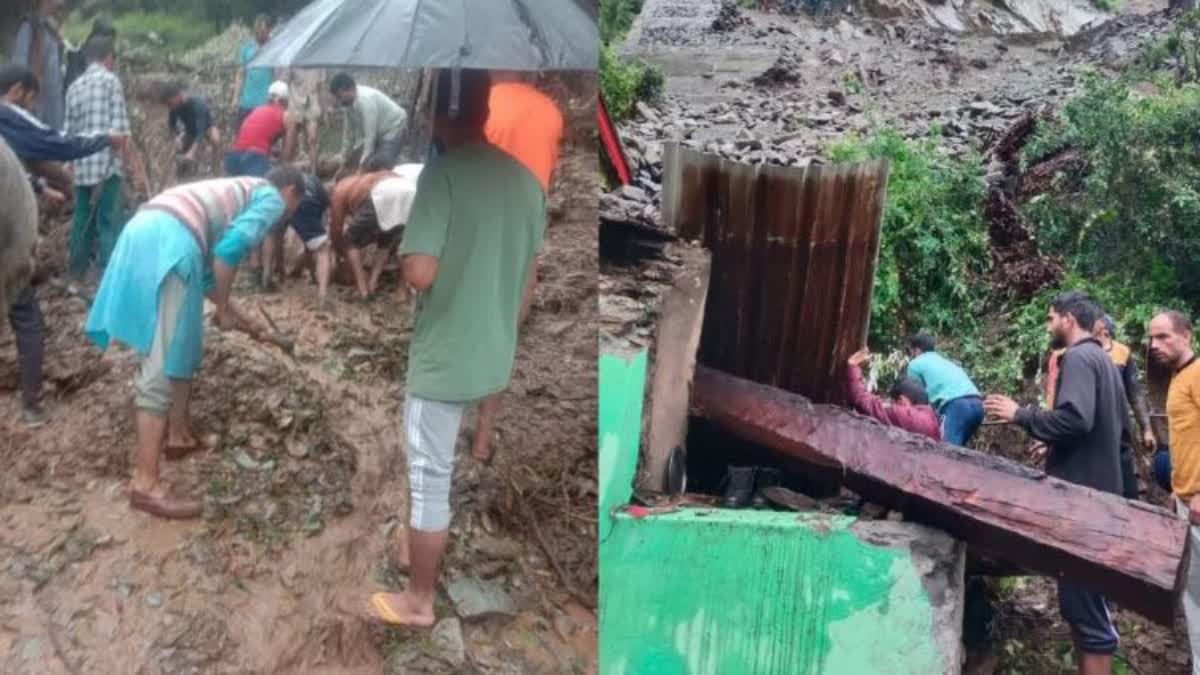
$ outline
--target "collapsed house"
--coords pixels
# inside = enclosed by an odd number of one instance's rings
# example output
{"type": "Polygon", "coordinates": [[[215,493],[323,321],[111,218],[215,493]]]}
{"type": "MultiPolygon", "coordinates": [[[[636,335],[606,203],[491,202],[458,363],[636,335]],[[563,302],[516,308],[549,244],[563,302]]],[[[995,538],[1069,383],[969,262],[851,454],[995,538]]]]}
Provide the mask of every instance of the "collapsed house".
{"type": "Polygon", "coordinates": [[[600,456],[601,671],[606,673],[669,672],[752,672],[959,673],[963,664],[962,620],[967,566],[999,573],[1048,575],[1102,590],[1121,606],[1168,625],[1173,619],[1186,545],[1186,525],[1168,511],[1061,481],[1000,458],[920,438],[846,411],[841,367],[865,341],[889,167],[884,162],[803,168],[747,165],[671,145],[665,152],[662,200],[663,230],[602,218],[602,268],[626,266],[641,283],[621,285],[618,273],[602,280],[602,326],[600,456]],[[731,464],[779,466],[811,497],[799,511],[719,509],[716,497],[725,468],[731,464]],[[860,498],[842,509],[848,490],[860,498]],[[884,506],[873,518],[865,503],[884,506]],[[879,519],[890,508],[899,518],[879,519]]]}

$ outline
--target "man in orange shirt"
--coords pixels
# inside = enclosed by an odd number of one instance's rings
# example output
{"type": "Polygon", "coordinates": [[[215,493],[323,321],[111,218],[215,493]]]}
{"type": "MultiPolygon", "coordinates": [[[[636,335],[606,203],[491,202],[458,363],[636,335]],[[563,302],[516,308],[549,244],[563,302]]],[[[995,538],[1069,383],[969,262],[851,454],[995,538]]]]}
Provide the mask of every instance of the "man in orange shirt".
{"type": "MultiPolygon", "coordinates": [[[[491,71],[492,85],[489,101],[489,114],[485,132],[488,141],[517,160],[534,174],[548,197],[553,170],[557,165],[564,126],[563,116],[557,104],[548,96],[527,82],[526,74],[516,71],[491,71]]],[[[487,463],[491,458],[490,442],[498,409],[499,394],[488,397],[480,404],[472,454],[477,460],[487,463]]],[[[522,300],[519,321],[522,325],[528,315],[537,275],[537,258],[522,300]]]]}
{"type": "Polygon", "coordinates": [[[1182,599],[1193,664],[1193,673],[1200,664],[1200,557],[1196,553],[1200,540],[1200,363],[1193,348],[1194,334],[1191,318],[1177,311],[1164,311],[1152,318],[1148,332],[1151,353],[1158,362],[1171,368],[1174,373],[1169,386],[1166,405],[1170,443],[1171,484],[1176,513],[1189,521],[1188,548],[1191,552],[1185,578],[1185,587],[1182,599]]]}

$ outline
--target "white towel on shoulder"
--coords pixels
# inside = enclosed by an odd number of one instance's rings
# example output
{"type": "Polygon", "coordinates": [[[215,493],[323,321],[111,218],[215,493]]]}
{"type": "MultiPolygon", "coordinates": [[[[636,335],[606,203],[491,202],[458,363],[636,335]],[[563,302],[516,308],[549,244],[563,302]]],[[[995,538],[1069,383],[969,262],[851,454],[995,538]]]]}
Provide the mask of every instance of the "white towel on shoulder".
{"type": "Polygon", "coordinates": [[[403,164],[395,167],[396,178],[387,178],[376,185],[371,192],[371,197],[375,207],[380,228],[384,233],[408,222],[417,188],[417,181],[423,166],[422,164],[403,164]]]}

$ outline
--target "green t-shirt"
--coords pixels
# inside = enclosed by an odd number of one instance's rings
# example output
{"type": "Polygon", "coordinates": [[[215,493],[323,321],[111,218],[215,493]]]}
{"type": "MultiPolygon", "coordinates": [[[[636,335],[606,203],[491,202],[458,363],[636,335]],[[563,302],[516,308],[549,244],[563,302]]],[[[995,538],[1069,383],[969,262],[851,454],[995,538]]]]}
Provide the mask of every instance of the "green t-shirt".
{"type": "Polygon", "coordinates": [[[427,254],[438,258],[438,272],[432,287],[418,297],[407,375],[407,391],[417,397],[446,402],[471,402],[503,390],[509,382],[516,352],[519,306],[533,258],[542,245],[545,226],[545,198],[537,179],[515,160],[494,146],[480,143],[456,147],[424,167],[404,235],[401,254],[427,254]]]}

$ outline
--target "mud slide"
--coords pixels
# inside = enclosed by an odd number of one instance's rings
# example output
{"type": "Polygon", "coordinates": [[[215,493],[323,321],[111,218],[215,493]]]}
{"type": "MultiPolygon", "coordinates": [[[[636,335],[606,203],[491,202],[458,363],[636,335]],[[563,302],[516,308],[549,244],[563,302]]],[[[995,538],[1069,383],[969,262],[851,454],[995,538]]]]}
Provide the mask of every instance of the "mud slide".
{"type": "MultiPolygon", "coordinates": [[[[173,491],[205,496],[205,518],[196,522],[168,523],[127,508],[133,434],[129,384],[136,362],[127,350],[101,356],[82,339],[85,302],[49,284],[38,288],[48,326],[46,367],[52,424],[32,431],[16,426],[15,351],[9,331],[0,337],[0,452],[7,470],[0,474],[0,673],[36,675],[88,673],[442,673],[464,668],[487,673],[588,672],[595,660],[595,200],[578,198],[593,191],[597,160],[585,134],[568,145],[551,199],[551,220],[533,313],[524,329],[512,386],[501,406],[494,465],[483,469],[464,457],[457,470],[452,541],[442,582],[455,593],[442,593],[433,632],[376,628],[360,618],[369,592],[405,583],[390,557],[408,515],[400,414],[411,310],[390,294],[368,305],[347,303],[348,291],[327,315],[315,311],[315,288],[306,280],[291,280],[279,295],[255,295],[243,288],[238,295],[255,314],[260,306],[298,341],[298,361],[238,336],[210,329],[193,407],[198,433],[212,448],[163,468],[173,491]]],[[[50,270],[61,267],[67,223],[57,223],[46,248],[50,270]]],[[[595,119],[588,96],[570,96],[571,119],[595,119]]]]}

